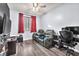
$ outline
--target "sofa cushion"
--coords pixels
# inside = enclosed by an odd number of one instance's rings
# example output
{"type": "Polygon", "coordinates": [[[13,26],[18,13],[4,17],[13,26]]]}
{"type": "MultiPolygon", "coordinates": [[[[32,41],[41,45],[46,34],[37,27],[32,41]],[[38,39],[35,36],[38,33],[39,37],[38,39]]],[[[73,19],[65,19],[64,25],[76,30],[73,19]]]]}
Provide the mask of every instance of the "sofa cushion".
{"type": "Polygon", "coordinates": [[[43,39],[47,36],[43,35],[39,35],[40,40],[41,39],[43,39]]]}
{"type": "Polygon", "coordinates": [[[44,39],[42,39],[38,38],[38,40],[42,41],[43,43],[44,39]]]}

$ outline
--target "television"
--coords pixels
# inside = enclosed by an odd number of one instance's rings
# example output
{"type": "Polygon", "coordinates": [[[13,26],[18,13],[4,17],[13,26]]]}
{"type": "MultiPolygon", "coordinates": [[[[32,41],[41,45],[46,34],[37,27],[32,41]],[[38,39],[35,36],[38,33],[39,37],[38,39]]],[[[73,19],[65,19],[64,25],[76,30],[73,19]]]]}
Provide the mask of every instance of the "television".
{"type": "Polygon", "coordinates": [[[4,33],[3,32],[3,19],[1,15],[0,17],[0,34],[4,33]]]}

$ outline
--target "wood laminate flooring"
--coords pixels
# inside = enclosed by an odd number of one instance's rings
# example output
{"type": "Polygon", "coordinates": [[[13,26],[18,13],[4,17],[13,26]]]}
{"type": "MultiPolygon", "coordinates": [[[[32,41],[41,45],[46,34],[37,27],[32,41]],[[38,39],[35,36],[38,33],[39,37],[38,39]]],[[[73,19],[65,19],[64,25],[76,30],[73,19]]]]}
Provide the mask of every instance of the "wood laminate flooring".
{"type": "Polygon", "coordinates": [[[18,43],[16,43],[16,54],[14,55],[11,56],[65,56],[65,53],[64,53],[56,48],[47,49],[36,42],[31,40],[28,40],[23,42],[23,46],[18,43]]]}

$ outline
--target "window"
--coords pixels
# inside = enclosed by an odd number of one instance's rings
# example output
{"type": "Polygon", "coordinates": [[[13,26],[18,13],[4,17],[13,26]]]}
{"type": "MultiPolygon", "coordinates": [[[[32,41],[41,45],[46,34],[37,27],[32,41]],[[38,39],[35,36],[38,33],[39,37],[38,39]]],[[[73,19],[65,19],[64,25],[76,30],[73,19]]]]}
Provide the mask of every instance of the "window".
{"type": "Polygon", "coordinates": [[[24,16],[24,31],[30,31],[31,23],[31,18],[29,17],[24,16]]]}

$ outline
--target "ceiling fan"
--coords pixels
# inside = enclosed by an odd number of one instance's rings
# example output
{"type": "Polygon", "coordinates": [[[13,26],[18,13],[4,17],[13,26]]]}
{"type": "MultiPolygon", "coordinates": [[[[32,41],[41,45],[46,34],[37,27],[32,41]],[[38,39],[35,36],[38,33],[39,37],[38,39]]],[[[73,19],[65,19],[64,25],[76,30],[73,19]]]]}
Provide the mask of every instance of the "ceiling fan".
{"type": "Polygon", "coordinates": [[[46,8],[46,5],[37,3],[33,3],[33,11],[37,11],[42,8],[46,8]]]}
{"type": "Polygon", "coordinates": [[[38,3],[33,3],[33,7],[38,7],[45,8],[46,6],[46,5],[38,3]]]}
{"type": "Polygon", "coordinates": [[[46,5],[40,5],[41,8],[46,8],[46,5]]]}

